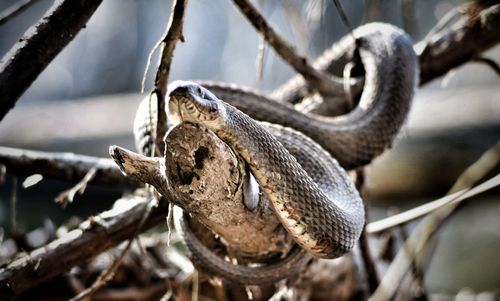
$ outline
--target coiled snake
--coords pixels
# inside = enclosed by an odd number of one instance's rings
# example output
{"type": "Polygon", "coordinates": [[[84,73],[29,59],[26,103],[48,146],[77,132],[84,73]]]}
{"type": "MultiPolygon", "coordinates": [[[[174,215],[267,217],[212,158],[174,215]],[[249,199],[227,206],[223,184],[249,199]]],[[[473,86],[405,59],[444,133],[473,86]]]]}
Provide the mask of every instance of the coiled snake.
{"type": "MultiPolygon", "coordinates": [[[[404,32],[390,25],[382,24],[369,24],[356,29],[354,33],[358,40],[359,54],[365,71],[364,88],[357,107],[346,115],[338,117],[324,117],[302,114],[286,104],[277,103],[257,93],[233,87],[210,83],[202,85],[190,82],[176,82],[170,85],[168,96],[170,117],[183,122],[192,122],[208,128],[229,145],[245,160],[269,200],[281,223],[300,247],[309,253],[322,258],[335,258],[348,252],[358,239],[364,224],[364,210],[358,193],[343,168],[350,169],[365,165],[391,145],[409,111],[418,73],[417,59],[410,40],[404,32]],[[258,122],[254,120],[266,121],[271,123],[258,122]]],[[[296,250],[284,260],[276,265],[257,268],[232,265],[204,249],[190,232],[185,232],[185,237],[194,257],[212,272],[233,280],[246,283],[262,283],[286,277],[291,270],[296,271],[307,258],[302,251],[296,250]]],[[[140,127],[135,130],[137,139],[144,131],[140,127]]]]}

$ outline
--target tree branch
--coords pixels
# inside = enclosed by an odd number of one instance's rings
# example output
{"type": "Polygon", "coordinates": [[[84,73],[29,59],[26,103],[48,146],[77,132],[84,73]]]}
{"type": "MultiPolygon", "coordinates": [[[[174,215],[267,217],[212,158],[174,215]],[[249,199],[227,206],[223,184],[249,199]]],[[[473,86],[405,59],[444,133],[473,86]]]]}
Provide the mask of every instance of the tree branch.
{"type": "MultiPolygon", "coordinates": [[[[419,55],[420,73],[420,87],[445,74],[449,71],[469,61],[477,59],[482,53],[500,42],[500,31],[496,29],[500,28],[500,3],[478,12],[476,16],[462,15],[451,29],[445,31],[443,23],[448,24],[450,20],[440,21],[425,40],[415,45],[415,51],[419,55]]],[[[297,75],[271,93],[271,97],[281,102],[296,103],[299,96],[307,95],[309,88],[304,80],[297,75]]],[[[325,72],[342,74],[338,67],[343,67],[343,57],[338,52],[333,52],[328,48],[316,61],[314,65],[325,72]]],[[[346,101],[340,98],[334,100],[338,107],[346,109],[348,105],[341,105],[346,101]]],[[[339,114],[346,113],[339,110],[339,114]]],[[[353,91],[357,92],[356,85],[353,91]]],[[[445,19],[451,19],[447,15],[445,19]]]]}
{"type": "Polygon", "coordinates": [[[183,21],[188,0],[177,0],[173,2],[172,12],[166,33],[165,34],[160,43],[162,46],[162,52],[155,79],[155,91],[157,95],[158,103],[156,134],[155,144],[158,150],[157,154],[163,154],[164,148],[163,138],[167,130],[167,125],[165,107],[165,97],[167,90],[167,85],[173,53],[178,40],[184,43],[184,38],[182,33],[183,29],[183,21]]]}
{"type": "Polygon", "coordinates": [[[52,153],[4,147],[0,147],[0,163],[6,167],[8,173],[19,176],[27,176],[38,173],[45,177],[72,182],[78,182],[83,179],[90,169],[96,168],[95,176],[91,182],[100,185],[137,187],[138,183],[123,175],[111,159],[106,159],[68,153],[52,153]]]}
{"type": "Polygon", "coordinates": [[[0,119],[1,121],[11,108],[13,108],[17,100],[45,68],[55,57],[76,35],[81,30],[97,8],[101,4],[102,0],[92,0],[70,1],[58,0],[54,4],[37,24],[28,29],[20,40],[11,49],[4,57],[0,63],[0,119]]]}
{"type": "Polygon", "coordinates": [[[267,42],[271,45],[278,55],[288,63],[297,72],[303,76],[309,85],[325,96],[338,96],[340,91],[344,91],[343,80],[326,74],[315,68],[307,62],[306,58],[297,55],[293,47],[286,43],[284,39],[277,34],[253,5],[249,0],[233,0],[234,4],[239,8],[242,13],[254,27],[258,31],[263,35],[267,42]]]}
{"type": "Polygon", "coordinates": [[[494,46],[500,41],[500,8],[500,4],[496,4],[480,12],[477,17],[462,16],[452,29],[441,31],[430,37],[425,41],[414,46],[419,57],[420,67],[420,84],[421,86],[457,67],[465,63],[478,57],[481,53],[494,46]]]}
{"type": "MultiPolygon", "coordinates": [[[[0,295],[7,298],[15,296],[62,273],[69,271],[73,267],[84,263],[94,256],[124,241],[133,237],[142,218],[147,202],[139,199],[126,199],[116,204],[114,208],[89,219],[79,225],[77,229],[67,233],[60,238],[16,260],[0,270],[0,295]]],[[[168,209],[165,201],[154,207],[140,232],[145,231],[163,221],[168,209]]]]}

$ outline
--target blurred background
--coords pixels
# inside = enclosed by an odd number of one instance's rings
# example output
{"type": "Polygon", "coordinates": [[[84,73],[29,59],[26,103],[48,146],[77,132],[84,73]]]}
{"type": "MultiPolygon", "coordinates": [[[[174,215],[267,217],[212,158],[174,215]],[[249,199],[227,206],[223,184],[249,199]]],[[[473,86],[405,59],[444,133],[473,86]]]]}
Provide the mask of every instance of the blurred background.
{"type": "MultiPolygon", "coordinates": [[[[106,157],[111,143],[133,150],[132,125],[135,111],[141,99],[140,87],[149,52],[164,32],[172,3],[166,0],[105,0],[75,39],[63,50],[34,83],[0,124],[0,145],[47,151],[64,151],[106,157]]],[[[375,161],[368,169],[368,195],[372,205],[369,218],[375,220],[387,216],[387,209],[396,206],[401,211],[445,194],[462,171],[500,139],[500,82],[498,76],[484,64],[470,63],[419,89],[410,117],[394,148],[375,161]]],[[[231,2],[226,0],[203,1],[191,0],[188,5],[184,28],[185,42],[176,46],[170,80],[206,79],[236,83],[265,91],[276,89],[294,74],[269,48],[265,52],[263,77],[260,81],[256,75],[256,61],[259,45],[259,36],[231,2]]],[[[478,291],[500,291],[500,261],[497,254],[500,249],[500,211],[499,194],[497,190],[467,204],[457,213],[440,234],[439,243],[425,279],[427,287],[433,292],[454,293],[465,287],[478,291]]],[[[109,188],[92,187],[64,210],[52,202],[53,198],[71,184],[48,180],[27,189],[21,189],[22,178],[15,182],[9,177],[0,188],[0,225],[7,236],[12,230],[9,202],[13,189],[17,191],[18,206],[16,232],[26,232],[46,223],[59,223],[74,215],[84,218],[108,207],[122,193],[109,188]]],[[[256,1],[264,15],[279,32],[303,54],[312,60],[346,33],[331,0],[283,0],[279,1],[256,1]]],[[[442,16],[464,1],[360,0],[343,1],[343,5],[353,26],[375,21],[389,22],[405,29],[416,43],[420,41],[442,16]]],[[[0,56],[4,55],[29,27],[36,22],[54,2],[47,0],[40,0],[16,18],[0,26],[0,56]]],[[[146,91],[151,88],[157,59],[154,55],[152,66],[147,74],[146,91]]],[[[500,63],[500,46],[487,52],[483,55],[500,63]]],[[[0,11],[14,4],[16,0],[2,0],[0,11]]]]}

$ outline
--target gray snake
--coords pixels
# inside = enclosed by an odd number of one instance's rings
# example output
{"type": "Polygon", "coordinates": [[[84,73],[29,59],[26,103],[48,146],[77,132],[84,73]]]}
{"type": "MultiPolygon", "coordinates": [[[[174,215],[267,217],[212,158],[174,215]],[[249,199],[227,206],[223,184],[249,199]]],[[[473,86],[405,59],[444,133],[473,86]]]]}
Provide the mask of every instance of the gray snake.
{"type": "MultiPolygon", "coordinates": [[[[300,113],[286,104],[278,103],[260,94],[231,86],[209,83],[201,85],[190,82],[177,82],[171,85],[168,96],[170,114],[181,121],[199,124],[211,130],[243,157],[269,200],[281,223],[301,248],[318,257],[333,258],[343,255],[351,249],[359,237],[364,224],[364,212],[360,197],[343,168],[350,169],[365,165],[390,146],[407,116],[415,88],[418,70],[417,61],[410,39],[400,30],[392,26],[383,24],[368,24],[353,31],[358,41],[360,58],[365,71],[364,88],[357,107],[350,113],[337,117],[322,117],[300,113]],[[255,119],[283,125],[279,126],[255,121],[255,119]],[[340,162],[341,168],[331,156],[340,162]]],[[[210,256],[189,232],[186,233],[187,241],[194,255],[212,272],[236,281],[247,283],[260,283],[289,276],[284,271],[296,270],[307,258],[302,251],[296,251],[280,263],[256,270],[250,267],[233,265],[218,257],[210,256]]],[[[140,135],[141,129],[136,128],[136,138],[140,135]]]]}

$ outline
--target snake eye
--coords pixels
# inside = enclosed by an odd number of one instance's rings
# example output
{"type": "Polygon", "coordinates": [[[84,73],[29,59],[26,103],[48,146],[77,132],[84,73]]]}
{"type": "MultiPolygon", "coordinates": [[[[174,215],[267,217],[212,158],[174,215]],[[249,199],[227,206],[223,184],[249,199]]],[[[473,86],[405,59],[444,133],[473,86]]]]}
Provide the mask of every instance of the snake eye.
{"type": "Polygon", "coordinates": [[[203,95],[201,87],[198,86],[196,92],[197,90],[197,92],[201,97],[202,93],[203,95]]]}

